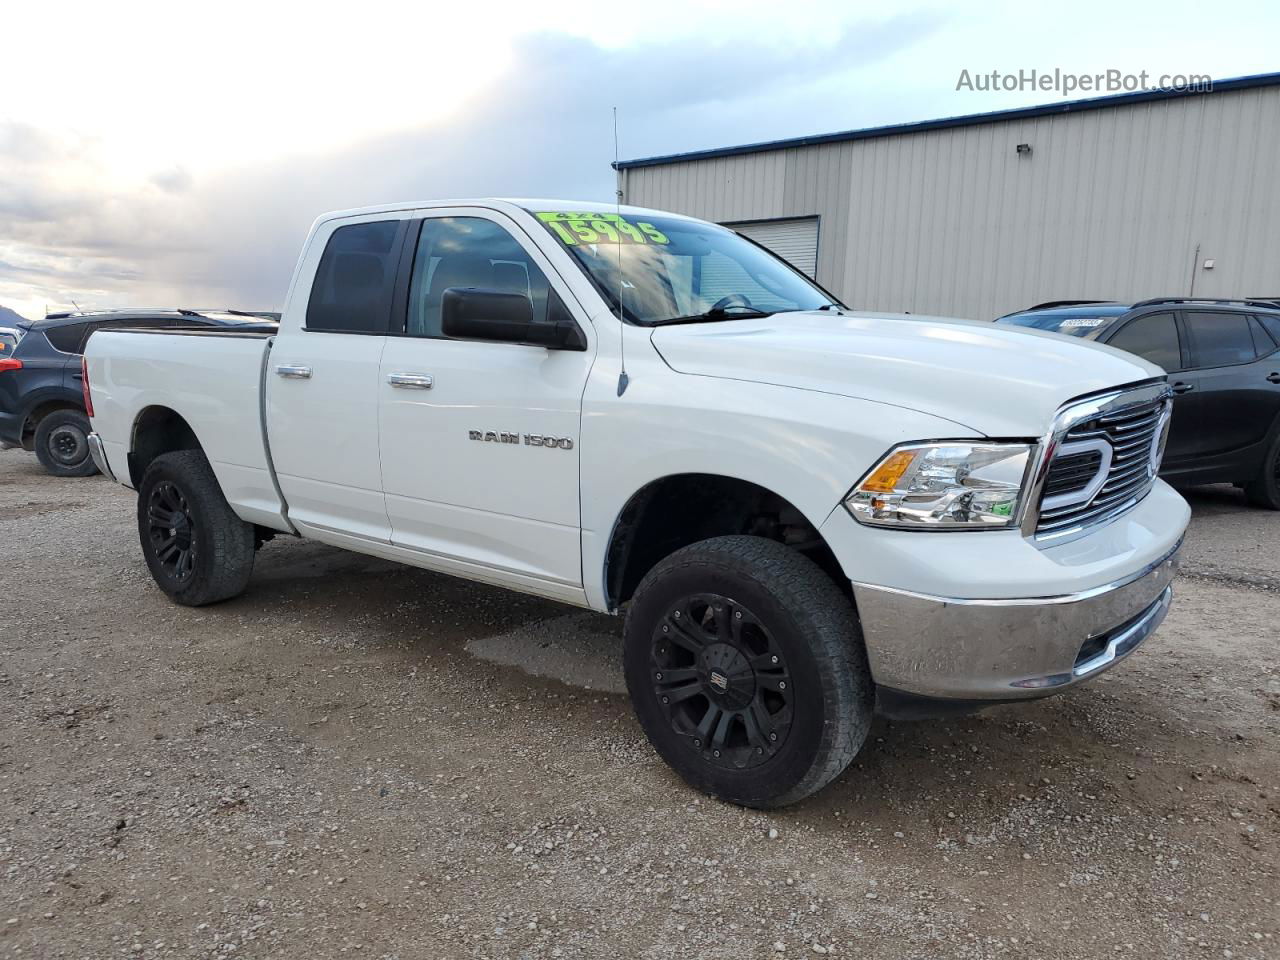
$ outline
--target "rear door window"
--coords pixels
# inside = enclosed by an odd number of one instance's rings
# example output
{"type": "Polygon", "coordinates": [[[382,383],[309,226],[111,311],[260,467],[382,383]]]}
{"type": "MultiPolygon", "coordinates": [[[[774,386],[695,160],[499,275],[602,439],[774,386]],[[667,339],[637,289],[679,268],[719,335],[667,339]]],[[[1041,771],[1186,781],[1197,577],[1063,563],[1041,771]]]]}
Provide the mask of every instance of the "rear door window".
{"type": "Polygon", "coordinates": [[[329,239],[318,266],[307,309],[306,327],[308,331],[385,334],[388,326],[400,236],[404,221],[390,220],[340,226],[329,239]]]}
{"type": "Polygon", "coordinates": [[[1142,316],[1130,321],[1107,341],[1109,345],[1135,354],[1170,371],[1182,368],[1179,334],[1173,314],[1162,313],[1142,316]]]}
{"type": "Polygon", "coordinates": [[[1249,314],[1191,310],[1184,313],[1184,323],[1188,334],[1192,368],[1209,368],[1250,362],[1258,356],[1249,314]]]}

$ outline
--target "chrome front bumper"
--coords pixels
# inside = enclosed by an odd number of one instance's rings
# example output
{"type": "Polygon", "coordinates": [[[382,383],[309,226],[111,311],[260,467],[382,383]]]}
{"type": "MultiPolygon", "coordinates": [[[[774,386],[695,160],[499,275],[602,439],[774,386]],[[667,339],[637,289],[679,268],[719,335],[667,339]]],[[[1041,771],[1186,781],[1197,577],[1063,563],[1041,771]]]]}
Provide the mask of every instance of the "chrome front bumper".
{"type": "Polygon", "coordinates": [[[1097,675],[1130,654],[1160,625],[1170,606],[1180,543],[1166,556],[1125,579],[1074,594],[1037,598],[997,600],[947,598],[858,583],[853,584],[873,677],[880,687],[922,697],[959,700],[1012,700],[1048,695],[1097,675]]]}
{"type": "Polygon", "coordinates": [[[103,475],[113,482],[118,482],[111,469],[100,437],[94,431],[88,435],[88,444],[91,458],[98,469],[103,475]]]}

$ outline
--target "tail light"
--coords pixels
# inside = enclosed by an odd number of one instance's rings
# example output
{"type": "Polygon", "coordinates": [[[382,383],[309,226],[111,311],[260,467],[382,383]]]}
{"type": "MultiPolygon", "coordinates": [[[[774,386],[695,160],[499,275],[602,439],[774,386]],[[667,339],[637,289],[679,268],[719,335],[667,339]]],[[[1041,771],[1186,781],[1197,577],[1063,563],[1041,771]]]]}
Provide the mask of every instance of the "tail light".
{"type": "Polygon", "coordinates": [[[83,397],[86,413],[91,418],[95,416],[91,395],[87,359],[82,355],[81,362],[82,384],[83,397]]]}
{"type": "Polygon", "coordinates": [[[0,372],[22,369],[23,365],[21,360],[14,358],[0,358],[0,372]]]}

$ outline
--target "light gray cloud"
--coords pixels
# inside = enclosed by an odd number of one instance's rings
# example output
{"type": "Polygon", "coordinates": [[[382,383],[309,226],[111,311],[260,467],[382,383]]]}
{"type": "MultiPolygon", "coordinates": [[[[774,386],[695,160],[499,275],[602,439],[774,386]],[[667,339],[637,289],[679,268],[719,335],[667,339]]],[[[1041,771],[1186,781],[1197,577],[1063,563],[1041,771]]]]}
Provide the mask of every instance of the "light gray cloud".
{"type": "Polygon", "coordinates": [[[149,179],[150,183],[161,189],[171,193],[183,193],[190,189],[194,182],[191,173],[180,165],[152,174],[149,179]]]}
{"type": "MultiPolygon", "coordinates": [[[[282,156],[278,144],[269,152],[275,159],[256,163],[253,145],[246,146],[244,167],[228,172],[195,175],[184,168],[159,169],[130,193],[94,189],[92,176],[73,178],[73,189],[55,174],[61,166],[93,170],[93,143],[52,141],[33,128],[0,127],[0,281],[29,283],[51,300],[108,298],[110,305],[165,302],[271,308],[280,306],[301,241],[310,222],[325,210],[398,200],[483,195],[612,199],[614,185],[611,107],[618,106],[624,158],[821,131],[855,123],[863,108],[849,93],[848,76],[923,39],[938,26],[937,16],[907,15],[833,31],[829,46],[794,50],[700,40],[608,50],[586,40],[557,35],[533,35],[518,42],[508,66],[480,97],[445,122],[370,139],[323,153],[282,156]]],[[[420,93],[424,99],[449,96],[449,76],[434,75],[424,54],[420,93]]]]}

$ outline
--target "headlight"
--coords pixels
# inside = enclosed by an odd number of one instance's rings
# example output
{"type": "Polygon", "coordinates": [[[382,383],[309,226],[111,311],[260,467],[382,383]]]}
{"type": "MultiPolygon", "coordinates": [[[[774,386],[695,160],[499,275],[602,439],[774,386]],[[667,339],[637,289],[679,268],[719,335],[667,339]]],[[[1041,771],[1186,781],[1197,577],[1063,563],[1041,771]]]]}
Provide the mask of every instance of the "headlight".
{"type": "Polygon", "coordinates": [[[847,497],[844,503],[856,520],[865,524],[927,530],[1007,528],[1015,524],[1031,449],[1027,443],[1000,443],[943,442],[911,444],[896,447],[873,468],[847,497]]]}

